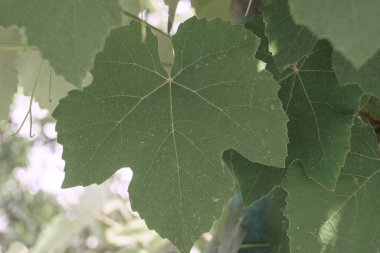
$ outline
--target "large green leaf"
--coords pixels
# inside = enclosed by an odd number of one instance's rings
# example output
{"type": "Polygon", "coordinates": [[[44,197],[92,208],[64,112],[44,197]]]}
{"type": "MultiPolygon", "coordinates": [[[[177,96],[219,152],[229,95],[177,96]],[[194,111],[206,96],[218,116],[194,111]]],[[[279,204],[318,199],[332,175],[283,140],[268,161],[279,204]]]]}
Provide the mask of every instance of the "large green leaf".
{"type": "Polygon", "coordinates": [[[232,179],[228,169],[222,166],[221,156],[224,149],[234,148],[249,159],[270,165],[283,166],[287,154],[286,145],[288,141],[286,126],[287,118],[276,95],[279,87],[267,71],[257,72],[255,54],[260,40],[250,32],[217,19],[209,22],[192,18],[181,25],[173,40],[175,55],[174,63],[170,76],[166,73],[159,60],[156,38],[147,27],[145,43],[141,42],[141,25],[135,22],[129,26],[114,30],[108,38],[103,52],[96,57],[95,67],[92,72],[94,79],[93,83],[82,91],[72,91],[59,105],[53,115],[57,120],[58,141],[64,145],[63,157],[66,161],[64,187],[102,182],[121,167],[132,166],[134,174],[130,189],[133,206],[146,221],[149,227],[158,231],[161,236],[168,238],[184,252],[188,251],[202,232],[208,231],[213,221],[218,218],[223,206],[233,194],[232,179]]]}
{"type": "Polygon", "coordinates": [[[17,44],[20,43],[20,36],[18,31],[19,30],[13,27],[11,28],[4,28],[0,27],[0,121],[8,118],[10,108],[13,98],[13,96],[17,90],[17,65],[16,67],[17,52],[14,47],[17,47],[17,44]]]}
{"type": "Polygon", "coordinates": [[[269,46],[270,50],[274,55],[275,62],[280,71],[281,71],[287,66],[295,63],[304,56],[309,55],[312,51],[316,43],[316,39],[312,33],[305,27],[300,25],[296,25],[290,15],[288,3],[288,0],[266,0],[262,2],[261,9],[264,14],[264,20],[266,24],[266,34],[269,40],[269,46]]]}
{"type": "Polygon", "coordinates": [[[87,71],[92,68],[95,54],[102,49],[105,39],[112,27],[116,26],[121,24],[121,10],[117,0],[62,0],[58,1],[42,0],[0,0],[0,25],[5,26],[16,25],[25,28],[28,39],[28,43],[38,47],[42,54],[43,58],[47,59],[55,70],[57,74],[64,76],[67,81],[79,86],[87,71]]]}
{"type": "Polygon", "coordinates": [[[377,53],[370,59],[361,67],[357,69],[339,53],[335,52],[334,51],[332,59],[332,66],[334,70],[341,85],[347,84],[354,83],[358,84],[363,90],[365,92],[371,95],[376,96],[380,99],[380,52],[377,53]]]}
{"type": "Polygon", "coordinates": [[[328,0],[289,0],[289,4],[292,16],[297,24],[306,26],[320,38],[326,38],[333,44],[334,48],[343,54],[357,68],[361,66],[377,52],[380,48],[380,20],[379,15],[380,5],[380,1],[376,0],[359,1],[355,0],[348,1],[344,0],[338,0],[334,1],[328,0]]]}
{"type": "Polygon", "coordinates": [[[194,8],[198,17],[207,18],[212,18],[219,17],[225,20],[231,20],[232,12],[232,5],[231,0],[191,0],[192,7],[194,8]]]}
{"type": "Polygon", "coordinates": [[[357,120],[352,130],[351,150],[347,157],[346,163],[338,180],[335,192],[328,191],[307,178],[300,163],[293,163],[285,183],[288,194],[286,210],[286,215],[289,219],[290,223],[289,231],[291,252],[336,252],[355,253],[359,252],[376,253],[380,251],[380,186],[380,154],[372,128],[357,120]]]}
{"type": "Polygon", "coordinates": [[[277,186],[281,185],[286,173],[286,169],[268,166],[258,163],[251,162],[237,152],[233,150],[228,150],[223,153],[223,160],[229,168],[233,171],[240,186],[242,194],[244,206],[247,207],[254,202],[258,200],[269,193],[277,186]]]}
{"type": "Polygon", "coordinates": [[[343,167],[346,155],[349,150],[349,139],[353,116],[357,112],[361,95],[361,90],[354,85],[340,86],[331,67],[331,58],[332,50],[329,44],[325,41],[319,41],[312,54],[303,60],[283,74],[287,76],[280,81],[281,87],[279,95],[290,120],[288,125],[290,142],[288,147],[289,151],[288,164],[295,160],[300,160],[305,168],[307,175],[315,181],[330,190],[334,189],[340,170],[343,167]]]}

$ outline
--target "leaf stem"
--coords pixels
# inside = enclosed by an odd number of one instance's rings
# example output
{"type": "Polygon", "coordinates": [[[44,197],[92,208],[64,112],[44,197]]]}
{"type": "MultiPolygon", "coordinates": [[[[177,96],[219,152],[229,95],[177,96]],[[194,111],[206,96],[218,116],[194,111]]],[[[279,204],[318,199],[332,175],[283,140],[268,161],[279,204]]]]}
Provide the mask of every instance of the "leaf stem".
{"type": "Polygon", "coordinates": [[[30,100],[28,111],[25,116],[20,126],[17,130],[13,135],[17,135],[20,131],[24,125],[29,115],[30,120],[30,124],[29,133],[30,138],[34,137],[34,134],[32,134],[32,125],[33,121],[32,114],[32,105],[35,92],[38,82],[42,67],[42,61],[41,61],[38,72],[33,88],[30,100]]]}
{"type": "Polygon", "coordinates": [[[245,13],[245,16],[248,16],[249,11],[250,11],[253,0],[250,0],[245,13]]]}
{"type": "Polygon", "coordinates": [[[166,37],[171,38],[171,36],[163,31],[159,29],[154,26],[153,26],[147,22],[141,19],[133,14],[130,13],[124,10],[123,11],[124,15],[125,15],[129,17],[146,25],[150,27],[150,28],[163,35],[166,37]]]}

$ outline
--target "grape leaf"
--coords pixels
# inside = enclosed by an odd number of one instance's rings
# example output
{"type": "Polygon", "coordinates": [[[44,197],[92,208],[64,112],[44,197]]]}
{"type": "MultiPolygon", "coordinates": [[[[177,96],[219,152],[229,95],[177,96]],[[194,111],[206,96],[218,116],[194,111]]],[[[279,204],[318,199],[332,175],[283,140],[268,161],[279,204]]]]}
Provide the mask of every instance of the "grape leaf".
{"type": "Polygon", "coordinates": [[[357,69],[347,60],[343,56],[337,52],[333,52],[332,62],[332,66],[334,70],[341,85],[353,83],[358,84],[366,93],[380,98],[380,73],[379,69],[380,61],[380,51],[379,51],[361,67],[357,69]]]}
{"type": "Polygon", "coordinates": [[[351,149],[344,167],[338,180],[335,192],[328,191],[307,178],[301,164],[297,162],[293,163],[286,180],[285,185],[288,192],[286,211],[285,212],[290,222],[289,232],[291,252],[336,252],[355,253],[359,252],[376,253],[380,251],[380,195],[380,154],[372,128],[357,120],[352,130],[351,149]]]}
{"type": "Polygon", "coordinates": [[[379,17],[380,1],[376,0],[366,1],[349,1],[341,0],[337,1],[323,0],[316,1],[314,0],[289,0],[289,4],[292,16],[297,24],[306,26],[320,38],[325,38],[329,40],[337,51],[341,52],[356,68],[360,67],[376,53],[380,48],[380,21],[379,17]]]}
{"type": "MultiPolygon", "coordinates": [[[[37,77],[40,67],[41,69],[38,78],[38,82],[34,94],[34,98],[39,104],[43,108],[47,109],[52,112],[58,104],[59,100],[67,95],[68,91],[75,89],[76,87],[68,82],[62,77],[55,74],[48,61],[42,59],[40,52],[28,50],[29,51],[19,51],[17,60],[19,85],[23,88],[23,91],[26,96],[31,96],[34,87],[34,83],[37,77]]],[[[87,86],[91,81],[91,76],[88,72],[81,87],[87,86]]]]}
{"type": "Polygon", "coordinates": [[[260,9],[264,14],[264,18],[266,31],[269,41],[269,46],[270,50],[274,55],[274,61],[281,72],[286,66],[295,63],[304,56],[309,55],[312,51],[316,43],[316,39],[314,36],[306,27],[295,24],[289,12],[288,0],[266,0],[262,2],[260,9]]]}
{"type": "Polygon", "coordinates": [[[7,26],[14,25],[25,27],[25,31],[28,38],[28,44],[33,45],[38,47],[42,54],[43,58],[48,60],[58,75],[62,75],[69,82],[79,86],[87,71],[92,68],[95,55],[103,47],[104,41],[112,28],[121,24],[121,10],[117,0],[63,0],[59,1],[41,0],[0,0],[0,25],[7,26]]]}
{"type": "Polygon", "coordinates": [[[217,19],[209,22],[192,18],[182,24],[173,38],[175,58],[170,76],[164,71],[159,59],[156,38],[148,27],[144,44],[141,40],[141,25],[133,21],[129,26],[113,30],[105,45],[104,51],[97,55],[93,72],[94,82],[82,91],[73,91],[61,101],[53,115],[57,120],[58,142],[64,145],[63,157],[66,161],[64,187],[102,182],[121,167],[131,166],[134,174],[130,187],[132,205],[146,221],[149,227],[158,231],[161,236],[168,238],[184,252],[188,251],[201,233],[208,230],[214,220],[218,218],[222,208],[233,193],[232,180],[229,170],[223,167],[221,157],[223,149],[234,148],[249,159],[270,165],[283,166],[287,154],[286,145],[288,141],[286,125],[287,118],[276,95],[279,87],[270,74],[264,70],[258,73],[253,67],[257,62],[255,55],[259,41],[251,32],[217,19]]]}
{"type": "Polygon", "coordinates": [[[311,55],[301,61],[295,66],[284,72],[283,75],[287,75],[280,82],[281,87],[279,96],[284,105],[284,109],[287,113],[290,120],[288,124],[290,142],[288,146],[289,151],[288,164],[297,159],[301,161],[306,170],[306,174],[315,181],[328,189],[333,190],[341,168],[343,167],[346,155],[349,150],[349,139],[353,116],[357,112],[361,95],[361,90],[354,85],[340,86],[331,67],[331,58],[332,50],[327,41],[319,41],[311,55]]]}
{"type": "Polygon", "coordinates": [[[223,19],[228,21],[231,20],[232,10],[231,0],[191,0],[192,7],[195,9],[196,13],[197,16],[203,18],[212,18],[219,17],[223,19]]]}
{"type": "Polygon", "coordinates": [[[13,100],[13,96],[17,90],[17,66],[16,68],[17,50],[11,47],[16,47],[20,42],[20,36],[17,28],[13,27],[8,28],[4,28],[0,27],[0,92],[0,121],[8,118],[10,106],[13,100]]]}
{"type": "Polygon", "coordinates": [[[240,189],[242,193],[243,199],[243,203],[246,207],[258,200],[272,191],[276,186],[280,185],[286,174],[286,169],[268,166],[262,164],[251,162],[237,152],[233,150],[228,150],[223,153],[223,160],[229,168],[229,169],[233,171],[239,183],[240,189]]]}

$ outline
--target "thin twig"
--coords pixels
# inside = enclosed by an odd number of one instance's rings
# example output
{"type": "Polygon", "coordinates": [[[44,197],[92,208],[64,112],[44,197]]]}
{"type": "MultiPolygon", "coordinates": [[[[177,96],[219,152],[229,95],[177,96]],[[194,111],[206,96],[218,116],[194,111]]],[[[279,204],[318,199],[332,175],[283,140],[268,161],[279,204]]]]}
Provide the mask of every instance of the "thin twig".
{"type": "Polygon", "coordinates": [[[249,11],[250,11],[253,0],[250,0],[247,8],[245,14],[245,16],[248,16],[249,11]]]}
{"type": "Polygon", "coordinates": [[[171,38],[171,36],[163,31],[153,26],[147,22],[132,14],[124,10],[123,9],[123,13],[127,16],[133,19],[142,23],[143,23],[148,26],[152,29],[165,36],[166,37],[171,38]]]}
{"type": "Polygon", "coordinates": [[[30,125],[29,134],[30,138],[34,137],[34,135],[32,133],[32,119],[33,121],[32,114],[32,105],[35,92],[38,82],[42,67],[42,60],[40,64],[40,65],[33,88],[30,100],[28,111],[25,116],[19,128],[18,129],[13,135],[17,135],[20,131],[24,125],[29,115],[30,119],[30,125]]]}

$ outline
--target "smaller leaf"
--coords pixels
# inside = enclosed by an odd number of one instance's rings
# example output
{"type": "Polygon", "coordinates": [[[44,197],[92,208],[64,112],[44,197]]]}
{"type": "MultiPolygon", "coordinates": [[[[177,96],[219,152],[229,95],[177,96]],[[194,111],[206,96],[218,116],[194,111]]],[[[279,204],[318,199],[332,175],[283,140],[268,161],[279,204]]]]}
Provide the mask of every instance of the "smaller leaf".
{"type": "Polygon", "coordinates": [[[311,54],[283,73],[284,78],[280,82],[281,88],[279,92],[279,96],[283,103],[289,119],[288,127],[290,142],[288,146],[289,154],[287,161],[287,166],[295,160],[301,161],[308,176],[316,182],[330,190],[333,190],[349,149],[350,130],[353,122],[353,115],[359,110],[359,104],[362,93],[356,85],[339,86],[334,72],[331,67],[331,59],[332,49],[327,41],[319,41],[311,54]]]}

